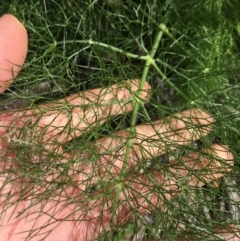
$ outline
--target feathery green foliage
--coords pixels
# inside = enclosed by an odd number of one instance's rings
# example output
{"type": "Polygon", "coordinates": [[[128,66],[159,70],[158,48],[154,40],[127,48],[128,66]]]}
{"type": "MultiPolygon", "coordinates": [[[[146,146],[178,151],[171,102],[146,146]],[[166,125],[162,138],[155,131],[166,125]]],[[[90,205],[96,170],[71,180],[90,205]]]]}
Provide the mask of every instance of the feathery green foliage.
{"type": "MultiPolygon", "coordinates": [[[[201,146],[206,146],[215,141],[228,145],[235,156],[235,170],[226,176],[235,182],[233,189],[238,193],[239,144],[240,115],[239,98],[239,73],[240,17],[239,13],[240,5],[239,0],[192,0],[188,1],[176,0],[120,0],[109,0],[105,1],[95,0],[80,1],[66,0],[30,1],[18,0],[9,0],[0,4],[0,14],[11,13],[18,17],[26,27],[29,35],[29,48],[27,60],[20,74],[7,94],[12,98],[29,99],[26,93],[30,89],[37,89],[40,83],[48,81],[52,87],[45,93],[32,96],[29,105],[48,102],[83,90],[111,85],[127,79],[141,78],[141,86],[146,81],[152,85],[152,97],[149,103],[144,106],[138,101],[132,113],[108,121],[102,126],[97,126],[77,140],[65,146],[66,150],[72,150],[82,146],[87,148],[87,143],[109,134],[113,135],[114,131],[131,126],[132,134],[136,124],[159,119],[185,109],[197,107],[210,112],[216,120],[215,126],[211,135],[201,141],[201,146]]],[[[154,210],[155,224],[146,226],[147,232],[152,241],[162,235],[168,240],[174,240],[179,231],[180,223],[184,232],[192,232],[197,234],[204,230],[210,235],[203,240],[219,240],[212,231],[213,226],[238,222],[238,216],[234,221],[231,215],[219,211],[217,204],[224,200],[236,206],[235,200],[230,200],[226,193],[227,187],[223,184],[215,189],[210,185],[202,189],[188,190],[187,184],[182,182],[183,193],[175,200],[166,203],[165,212],[154,210]],[[203,209],[210,210],[211,215],[204,214],[203,209]]],[[[48,158],[55,159],[50,152],[39,168],[37,164],[33,167],[21,170],[22,174],[30,177],[31,183],[38,182],[50,166],[48,158]]],[[[116,228],[104,235],[103,240],[124,240],[124,236],[135,231],[139,217],[136,213],[135,222],[116,228]]],[[[63,176],[63,183],[49,184],[49,191],[35,199],[40,201],[49,197],[54,189],[60,188],[71,180],[63,176]]],[[[21,162],[30,150],[21,145],[17,150],[18,156],[17,161],[21,162]]],[[[60,175],[66,175],[68,168],[67,164],[62,164],[63,170],[60,175]]],[[[126,173],[124,167],[119,179],[124,179],[126,173]]],[[[190,151],[195,148],[189,145],[182,152],[190,151]]],[[[130,148],[132,144],[130,137],[126,144],[130,148]]],[[[124,160],[128,160],[128,151],[124,160]]],[[[56,164],[51,162],[51,168],[56,164]]]]}

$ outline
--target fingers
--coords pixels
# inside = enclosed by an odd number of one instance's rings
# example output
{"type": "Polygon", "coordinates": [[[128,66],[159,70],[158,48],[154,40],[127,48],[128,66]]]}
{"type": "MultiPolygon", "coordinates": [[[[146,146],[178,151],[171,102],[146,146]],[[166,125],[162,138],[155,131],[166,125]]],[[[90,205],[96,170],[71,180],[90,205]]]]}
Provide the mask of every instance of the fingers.
{"type": "Polygon", "coordinates": [[[159,169],[157,170],[148,170],[143,174],[130,176],[124,183],[126,188],[121,192],[120,197],[122,207],[119,207],[118,217],[120,223],[125,218],[130,210],[137,210],[142,215],[146,214],[147,211],[157,208],[161,208],[165,201],[170,199],[178,194],[182,191],[182,188],[200,187],[208,183],[221,177],[231,170],[233,165],[233,156],[229,151],[227,147],[214,144],[210,149],[206,149],[196,152],[191,153],[183,157],[181,162],[177,162],[169,167],[159,169]]]}
{"type": "MultiPolygon", "coordinates": [[[[183,157],[181,161],[177,162],[177,161],[172,165],[166,165],[158,169],[146,169],[142,174],[130,172],[125,175],[123,182],[119,181],[118,176],[112,177],[112,179],[108,179],[108,174],[97,183],[101,189],[91,186],[93,191],[87,192],[83,197],[83,208],[90,216],[89,211],[104,210],[99,213],[99,218],[103,218],[105,220],[110,220],[113,216],[115,225],[120,225],[126,222],[134,213],[138,213],[141,215],[145,215],[148,211],[162,208],[165,201],[169,200],[174,197],[187,188],[188,190],[196,187],[200,187],[209,182],[215,180],[230,171],[233,165],[233,156],[229,151],[227,147],[214,144],[211,148],[202,150],[198,152],[193,152],[183,157]],[[93,200],[86,204],[84,200],[93,200]],[[112,210],[117,211],[112,214],[112,210]]],[[[93,176],[90,175],[93,170],[88,169],[83,175],[88,175],[88,178],[79,180],[83,185],[78,185],[79,189],[84,190],[89,190],[82,186],[89,183],[92,185],[93,176]]],[[[77,171],[75,167],[73,171],[77,171]]]]}
{"type": "MultiPolygon", "coordinates": [[[[173,150],[180,146],[189,144],[203,136],[206,136],[211,131],[214,120],[209,114],[198,109],[194,109],[181,112],[173,118],[169,117],[164,120],[158,121],[151,124],[143,124],[136,127],[135,135],[132,141],[133,144],[130,150],[130,154],[128,160],[128,168],[136,167],[139,160],[148,160],[163,154],[168,150],[173,150]]],[[[116,134],[111,137],[102,138],[93,145],[98,147],[95,151],[101,153],[98,166],[100,166],[105,176],[106,171],[112,174],[116,174],[120,173],[124,162],[127,146],[127,141],[129,138],[129,129],[116,132],[116,134]]]]}
{"type": "MultiPolygon", "coordinates": [[[[232,224],[226,227],[226,225],[224,228],[224,223],[222,226],[218,226],[214,228],[214,231],[210,230],[211,234],[212,232],[212,237],[217,238],[217,234],[219,238],[219,240],[234,241],[239,241],[240,239],[240,234],[239,227],[235,226],[237,225],[232,224]]],[[[180,236],[175,240],[180,241],[195,241],[199,240],[199,236],[198,234],[198,238],[193,235],[190,234],[190,235],[186,233],[187,234],[183,237],[180,236]]],[[[203,240],[206,238],[210,240],[211,237],[209,233],[204,233],[203,231],[201,239],[203,240]]],[[[145,241],[147,241],[146,239],[145,241]]]]}
{"type": "MultiPolygon", "coordinates": [[[[30,129],[27,135],[31,133],[42,138],[41,142],[45,143],[46,141],[50,140],[56,143],[63,143],[79,136],[85,131],[96,125],[101,125],[108,118],[128,112],[132,110],[133,105],[137,98],[136,93],[139,89],[139,80],[123,81],[122,83],[113,85],[107,88],[90,90],[79,94],[75,94],[60,100],[54,103],[40,105],[37,109],[33,109],[16,112],[7,112],[0,114],[0,118],[1,134],[6,133],[9,129],[27,127],[30,129]]],[[[140,100],[144,102],[149,99],[149,93],[150,87],[146,82],[141,93],[140,100]]],[[[18,138],[17,133],[14,138],[18,138]]]]}
{"type": "Polygon", "coordinates": [[[17,19],[17,18],[9,14],[5,14],[0,19],[0,93],[4,92],[9,86],[13,81],[19,72],[25,60],[27,52],[28,45],[28,41],[27,32],[25,28],[17,19]]]}

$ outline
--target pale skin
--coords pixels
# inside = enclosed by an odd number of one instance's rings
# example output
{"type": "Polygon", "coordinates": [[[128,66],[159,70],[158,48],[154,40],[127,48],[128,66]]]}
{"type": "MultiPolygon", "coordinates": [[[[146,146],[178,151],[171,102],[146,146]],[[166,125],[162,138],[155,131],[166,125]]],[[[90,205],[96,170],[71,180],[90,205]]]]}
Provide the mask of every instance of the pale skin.
{"type": "MultiPolygon", "coordinates": [[[[222,169],[230,172],[233,165],[233,156],[227,147],[215,144],[208,149],[202,150],[202,153],[211,153],[212,157],[210,161],[206,156],[197,152],[190,153],[183,158],[184,166],[175,159],[169,169],[172,174],[171,178],[165,176],[163,170],[151,170],[147,173],[137,174],[132,171],[141,161],[165,153],[167,146],[186,145],[210,133],[215,120],[207,113],[198,109],[189,110],[179,113],[175,117],[136,126],[133,142],[128,160],[124,165],[124,157],[126,153],[126,141],[129,136],[129,130],[121,130],[108,137],[104,137],[93,143],[89,143],[89,147],[94,144],[96,153],[100,154],[97,162],[85,161],[91,158],[90,154],[81,150],[68,153],[63,152],[61,145],[80,136],[95,125],[103,124],[107,118],[123,114],[132,110],[135,100],[134,93],[138,92],[139,80],[128,80],[104,89],[96,89],[73,95],[66,98],[50,104],[41,105],[34,109],[18,110],[0,113],[0,162],[0,170],[2,174],[0,180],[0,232],[1,240],[6,241],[41,240],[54,241],[87,241],[98,237],[102,231],[110,229],[110,222],[115,225],[121,225],[131,218],[132,210],[143,216],[147,211],[156,208],[161,209],[165,199],[169,200],[179,193],[178,180],[188,176],[189,186],[201,186],[223,176],[222,169]],[[23,197],[20,192],[28,180],[21,180],[21,175],[13,174],[17,176],[16,182],[9,182],[9,169],[17,168],[13,161],[17,154],[11,147],[10,140],[16,141],[20,138],[18,129],[27,125],[36,134],[33,141],[30,131],[25,133],[24,140],[36,145],[40,141],[46,152],[50,151],[62,159],[53,160],[62,163],[72,163],[67,173],[71,178],[71,185],[66,185],[62,188],[53,191],[50,197],[34,204],[34,196],[30,193],[42,195],[47,192],[48,186],[32,185],[28,190],[30,194],[23,197]],[[100,187],[87,193],[88,188],[99,183],[99,180],[107,180],[106,187],[100,187]],[[151,189],[152,183],[160,186],[167,191],[162,194],[156,193],[151,189]],[[200,179],[190,170],[200,171],[207,168],[208,172],[203,172],[200,179]],[[127,177],[118,183],[120,173],[131,172],[127,177]],[[67,104],[72,107],[67,111],[60,110],[62,106],[67,104]],[[120,203],[113,207],[116,197],[120,203]],[[87,108],[81,108],[80,105],[91,105],[87,108]],[[106,190],[110,190],[108,194],[102,195],[106,190]],[[83,157],[83,162],[76,161],[83,157]]],[[[12,15],[4,15],[0,20],[0,92],[4,92],[11,84],[23,65],[27,54],[28,42],[27,32],[24,26],[12,15]]],[[[61,181],[62,177],[52,169],[45,177],[46,183],[61,181]]],[[[140,97],[142,102],[148,102],[151,88],[148,83],[145,83],[140,97]]],[[[220,234],[228,240],[239,240],[229,236],[234,226],[230,226],[224,233],[222,229],[216,228],[216,233],[220,234]]],[[[31,156],[35,161],[40,162],[42,157],[35,152],[31,156]]]]}

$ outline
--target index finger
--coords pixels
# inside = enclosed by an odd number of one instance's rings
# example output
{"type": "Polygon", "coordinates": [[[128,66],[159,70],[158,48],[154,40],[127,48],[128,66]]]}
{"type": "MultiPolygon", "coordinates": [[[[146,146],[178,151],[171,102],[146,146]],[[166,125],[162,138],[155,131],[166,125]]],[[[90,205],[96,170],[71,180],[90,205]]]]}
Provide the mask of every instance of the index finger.
{"type": "Polygon", "coordinates": [[[108,118],[126,113],[132,110],[134,103],[140,99],[143,103],[149,100],[151,86],[146,82],[142,90],[139,89],[139,79],[124,81],[106,88],[102,88],[94,89],[71,95],[65,98],[52,103],[42,104],[35,108],[28,109],[26,110],[5,112],[0,114],[0,135],[11,131],[11,136],[15,139],[22,138],[26,141],[42,143],[50,144],[49,140],[54,144],[64,143],[77,137],[94,126],[103,124],[108,118]],[[140,90],[142,95],[136,95],[140,90]],[[22,130],[23,126],[27,129],[22,130]],[[20,134],[24,132],[24,136],[20,134]]]}

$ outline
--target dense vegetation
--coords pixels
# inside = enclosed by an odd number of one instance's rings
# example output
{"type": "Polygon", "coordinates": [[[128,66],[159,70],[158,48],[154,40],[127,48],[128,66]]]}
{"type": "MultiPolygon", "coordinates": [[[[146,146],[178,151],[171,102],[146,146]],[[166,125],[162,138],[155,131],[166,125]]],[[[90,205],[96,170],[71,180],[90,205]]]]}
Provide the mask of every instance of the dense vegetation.
{"type": "MultiPolygon", "coordinates": [[[[208,145],[213,142],[228,144],[235,157],[235,169],[231,174],[226,174],[234,185],[234,189],[237,193],[240,179],[238,174],[239,162],[239,132],[240,128],[239,99],[239,80],[240,16],[239,12],[240,4],[239,0],[191,0],[187,1],[179,0],[139,0],[135,1],[127,0],[99,0],[75,1],[71,0],[47,1],[41,0],[37,1],[11,0],[2,2],[0,6],[0,14],[11,13],[18,17],[26,26],[29,37],[29,50],[27,59],[22,71],[11,88],[2,98],[19,98],[26,99],[29,89],[34,90],[38,89],[40,84],[46,81],[50,83],[49,88],[27,100],[28,105],[33,105],[55,99],[90,88],[107,86],[123,80],[138,78],[143,82],[148,81],[153,88],[152,98],[144,110],[141,107],[134,121],[138,123],[155,120],[188,108],[198,107],[212,114],[216,120],[215,127],[211,135],[197,145],[208,145]],[[149,56],[156,61],[151,62],[149,56]]],[[[229,200],[221,185],[214,188],[210,186],[205,188],[208,197],[211,202],[205,203],[204,195],[200,195],[198,190],[193,194],[198,202],[198,210],[194,209],[189,202],[189,193],[174,202],[166,203],[166,213],[154,213],[156,220],[154,225],[150,225],[147,231],[152,239],[159,237],[158,228],[170,240],[174,240],[179,223],[188,228],[193,232],[198,232],[197,228],[210,230],[216,224],[238,223],[238,217],[234,219],[226,212],[220,212],[217,203],[223,200],[234,205],[235,200],[229,200]],[[206,207],[211,213],[211,218],[201,211],[206,207]],[[196,213],[197,218],[191,227],[190,220],[196,213]]],[[[97,127],[89,134],[79,139],[77,144],[71,143],[65,148],[76,148],[82,144],[118,129],[128,127],[133,118],[131,114],[108,121],[103,127],[97,127]]],[[[113,230],[106,240],[116,239],[121,240],[126,233],[135,232],[135,222],[125,226],[118,230],[113,230]]],[[[21,149],[23,158],[27,150],[21,149]]],[[[195,147],[191,146],[183,152],[195,147]]]]}

